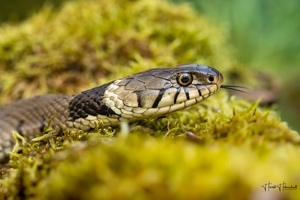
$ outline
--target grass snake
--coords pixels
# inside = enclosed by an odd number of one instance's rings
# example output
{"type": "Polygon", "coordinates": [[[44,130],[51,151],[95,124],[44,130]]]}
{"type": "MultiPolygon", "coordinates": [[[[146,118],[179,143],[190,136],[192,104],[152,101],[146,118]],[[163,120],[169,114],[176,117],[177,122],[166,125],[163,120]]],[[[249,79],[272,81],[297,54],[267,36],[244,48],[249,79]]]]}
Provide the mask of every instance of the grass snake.
{"type": "Polygon", "coordinates": [[[82,92],[76,95],[52,94],[42,95],[5,105],[0,108],[0,164],[8,160],[8,156],[14,145],[14,140],[12,134],[12,130],[16,131],[28,140],[41,135],[50,118],[54,118],[50,126],[57,131],[61,131],[67,128],[71,130],[82,130],[86,131],[95,128],[95,124],[100,122],[106,125],[112,125],[117,124],[121,121],[132,121],[144,118],[156,117],[191,106],[211,96],[221,87],[228,88],[232,87],[222,85],[223,81],[223,77],[221,73],[215,69],[210,67],[198,64],[185,64],[170,68],[156,68],[134,74],[82,92]]]}

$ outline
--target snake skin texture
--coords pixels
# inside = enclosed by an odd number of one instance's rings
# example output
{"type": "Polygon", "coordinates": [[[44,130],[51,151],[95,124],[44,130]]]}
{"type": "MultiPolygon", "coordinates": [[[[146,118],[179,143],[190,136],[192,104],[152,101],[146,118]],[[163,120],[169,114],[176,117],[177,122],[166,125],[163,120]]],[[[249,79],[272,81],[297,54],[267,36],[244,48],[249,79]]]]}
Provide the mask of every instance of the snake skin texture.
{"type": "Polygon", "coordinates": [[[59,125],[61,121],[65,121],[68,116],[68,110],[66,109],[72,97],[67,95],[53,95],[49,94],[47,95],[37,96],[29,99],[23,100],[18,101],[7,105],[0,108],[0,162],[7,160],[8,152],[11,151],[14,144],[12,133],[13,130],[17,131],[20,134],[28,139],[32,139],[34,137],[40,136],[44,128],[48,123],[50,118],[57,114],[57,116],[53,119],[52,123],[53,129],[59,130],[59,125]]]}
{"type": "Polygon", "coordinates": [[[222,86],[223,78],[222,74],[213,68],[197,64],[186,64],[171,68],[157,68],[134,74],[88,90],[76,95],[71,96],[62,94],[58,95],[52,94],[44,95],[18,101],[4,106],[0,108],[0,163],[5,163],[9,158],[9,153],[12,149],[14,144],[12,133],[13,129],[29,140],[40,135],[51,118],[53,118],[51,125],[57,131],[67,128],[71,130],[82,130],[87,131],[94,128],[98,122],[107,125],[113,125],[117,124],[121,121],[132,121],[145,118],[161,116],[193,105],[211,96],[222,86]]]}

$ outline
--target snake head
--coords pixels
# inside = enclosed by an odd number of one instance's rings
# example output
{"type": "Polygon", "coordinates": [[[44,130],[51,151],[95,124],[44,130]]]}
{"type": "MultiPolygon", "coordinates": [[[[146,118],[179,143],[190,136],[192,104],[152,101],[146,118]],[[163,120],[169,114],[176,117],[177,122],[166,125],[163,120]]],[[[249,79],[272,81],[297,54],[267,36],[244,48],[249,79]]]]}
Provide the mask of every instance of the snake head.
{"type": "Polygon", "coordinates": [[[221,73],[212,67],[196,64],[186,64],[171,68],[157,68],[131,75],[127,77],[115,81],[107,87],[104,95],[103,102],[109,107],[121,118],[128,119],[163,115],[195,104],[211,96],[220,88],[223,82],[223,77],[221,73]]]}

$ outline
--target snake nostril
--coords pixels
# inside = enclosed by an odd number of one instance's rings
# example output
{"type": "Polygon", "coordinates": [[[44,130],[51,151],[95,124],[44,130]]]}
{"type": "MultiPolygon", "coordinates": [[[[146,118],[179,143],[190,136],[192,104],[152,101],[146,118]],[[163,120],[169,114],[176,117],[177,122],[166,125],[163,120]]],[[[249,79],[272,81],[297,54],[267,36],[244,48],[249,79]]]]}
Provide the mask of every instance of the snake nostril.
{"type": "Polygon", "coordinates": [[[208,80],[209,82],[213,82],[215,80],[214,76],[208,76],[208,80]]]}

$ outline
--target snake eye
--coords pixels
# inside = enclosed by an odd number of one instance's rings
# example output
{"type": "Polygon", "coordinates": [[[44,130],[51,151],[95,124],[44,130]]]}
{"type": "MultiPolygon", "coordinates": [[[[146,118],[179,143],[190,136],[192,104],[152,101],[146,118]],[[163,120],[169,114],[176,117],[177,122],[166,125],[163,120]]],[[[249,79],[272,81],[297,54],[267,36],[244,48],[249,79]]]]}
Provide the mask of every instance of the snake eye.
{"type": "Polygon", "coordinates": [[[184,74],[179,74],[177,78],[177,80],[178,84],[182,86],[186,86],[192,83],[193,79],[192,75],[187,73],[182,73],[184,74]]]}

